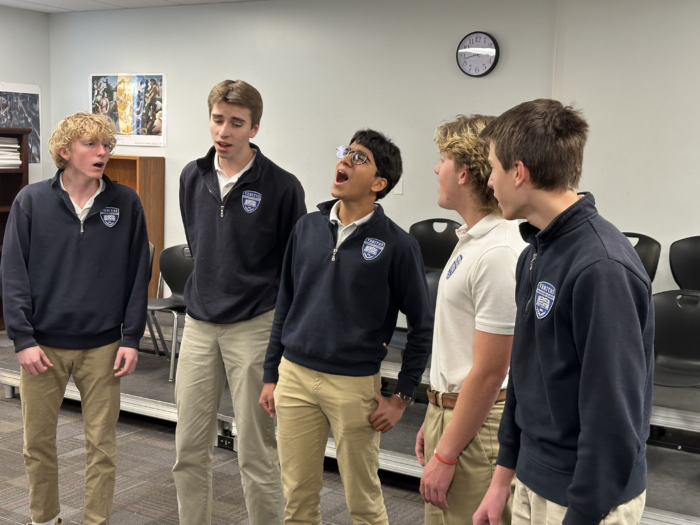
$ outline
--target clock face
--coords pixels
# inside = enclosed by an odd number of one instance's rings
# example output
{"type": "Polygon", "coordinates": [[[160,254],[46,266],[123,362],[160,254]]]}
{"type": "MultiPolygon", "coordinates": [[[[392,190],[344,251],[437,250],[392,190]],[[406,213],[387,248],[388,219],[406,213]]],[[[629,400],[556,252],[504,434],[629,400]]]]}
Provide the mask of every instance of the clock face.
{"type": "Polygon", "coordinates": [[[493,71],[498,61],[500,53],[497,41],[490,34],[483,32],[472,32],[463,38],[458,47],[457,52],[457,62],[461,70],[466,74],[473,77],[482,77],[493,71]]]}

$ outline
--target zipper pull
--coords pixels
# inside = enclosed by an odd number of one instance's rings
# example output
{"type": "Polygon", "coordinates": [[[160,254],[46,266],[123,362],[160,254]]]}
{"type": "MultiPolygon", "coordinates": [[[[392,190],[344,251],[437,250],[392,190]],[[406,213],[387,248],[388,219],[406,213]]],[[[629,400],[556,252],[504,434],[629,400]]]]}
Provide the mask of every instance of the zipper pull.
{"type": "Polygon", "coordinates": [[[534,270],[533,269],[534,264],[537,257],[537,253],[535,252],[533,255],[530,265],[530,271],[534,270]]]}
{"type": "Polygon", "coordinates": [[[80,234],[83,234],[84,232],[84,222],[82,219],[80,222],[80,234]]]}
{"type": "Polygon", "coordinates": [[[220,215],[222,219],[224,216],[224,207],[223,204],[220,208],[220,215]]]}
{"type": "Polygon", "coordinates": [[[337,248],[334,248],[332,256],[332,261],[333,263],[336,259],[336,255],[338,250],[337,248]]]}

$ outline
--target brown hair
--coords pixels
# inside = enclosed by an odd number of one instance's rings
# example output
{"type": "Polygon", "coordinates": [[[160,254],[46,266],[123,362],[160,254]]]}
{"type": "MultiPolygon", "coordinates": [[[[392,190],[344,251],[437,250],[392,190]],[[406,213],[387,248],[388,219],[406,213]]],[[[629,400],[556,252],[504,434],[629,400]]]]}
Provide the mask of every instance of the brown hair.
{"type": "Polygon", "coordinates": [[[106,116],[84,112],[78,112],[60,121],[52,133],[48,145],[55,165],[60,169],[65,169],[67,162],[60,154],[60,148],[69,149],[72,143],[85,137],[94,140],[103,140],[108,143],[110,152],[114,149],[116,142],[114,122],[106,116]]]}
{"type": "Polygon", "coordinates": [[[466,166],[468,171],[468,182],[476,211],[501,214],[498,203],[494,196],[493,190],[488,187],[491,168],[488,162],[489,144],[488,140],[481,138],[480,134],[488,124],[495,120],[494,116],[474,115],[469,116],[458,115],[455,120],[441,125],[436,130],[434,139],[441,153],[446,154],[453,159],[456,167],[466,166]]]}
{"type": "Polygon", "coordinates": [[[552,99],[537,99],[516,106],[505,112],[483,130],[481,137],[494,142],[496,155],[505,170],[509,170],[519,159],[529,170],[533,187],[537,189],[552,190],[568,190],[577,188],[581,177],[584,147],[587,139],[589,127],[581,112],[552,99]]]}
{"type": "Polygon", "coordinates": [[[208,97],[209,116],[211,113],[214,105],[221,102],[238,105],[249,109],[251,116],[251,126],[254,127],[259,124],[263,110],[263,103],[262,98],[257,89],[244,81],[240,80],[225,80],[215,85],[208,97]]]}

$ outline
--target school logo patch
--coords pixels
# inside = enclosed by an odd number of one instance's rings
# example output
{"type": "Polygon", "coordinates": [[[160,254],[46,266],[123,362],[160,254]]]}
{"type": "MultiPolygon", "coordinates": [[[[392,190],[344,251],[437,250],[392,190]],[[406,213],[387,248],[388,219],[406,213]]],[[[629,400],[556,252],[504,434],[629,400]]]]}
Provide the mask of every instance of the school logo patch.
{"type": "Polygon", "coordinates": [[[100,212],[100,216],[103,223],[108,227],[113,227],[118,221],[120,212],[119,208],[109,207],[105,207],[100,212]]]}
{"type": "Polygon", "coordinates": [[[537,289],[535,296],[535,310],[537,318],[541,319],[547,316],[551,309],[555,298],[556,290],[554,286],[546,282],[538,282],[537,289]]]}
{"type": "Polygon", "coordinates": [[[460,254],[455,260],[450,267],[447,274],[446,279],[449,279],[451,276],[455,271],[461,262],[463,258],[464,257],[460,254]]]}
{"type": "Polygon", "coordinates": [[[385,247],[386,243],[380,240],[372,238],[366,238],[362,246],[362,254],[365,260],[371,261],[377,258],[381,253],[385,247]]]}
{"type": "Polygon", "coordinates": [[[242,205],[244,209],[247,213],[252,213],[259,207],[262,197],[262,196],[259,192],[251,191],[244,191],[242,195],[242,205]]]}

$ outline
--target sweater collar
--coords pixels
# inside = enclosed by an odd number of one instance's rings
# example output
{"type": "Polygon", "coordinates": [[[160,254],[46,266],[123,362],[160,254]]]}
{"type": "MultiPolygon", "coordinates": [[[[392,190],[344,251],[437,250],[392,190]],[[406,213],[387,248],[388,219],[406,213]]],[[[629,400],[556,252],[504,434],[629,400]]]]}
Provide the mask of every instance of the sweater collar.
{"type": "MultiPolygon", "coordinates": [[[[208,172],[214,173],[214,158],[216,154],[216,151],[213,145],[204,157],[197,159],[196,164],[201,174],[205,174],[208,172]]],[[[257,145],[250,143],[250,147],[256,151],[253,164],[249,172],[255,173],[254,178],[258,177],[262,168],[267,161],[260,149],[257,145]]]]}
{"type": "Polygon", "coordinates": [[[598,215],[594,197],[591,193],[586,192],[582,192],[579,200],[554,218],[546,228],[541,231],[527,222],[520,223],[520,230],[522,238],[528,243],[533,244],[536,240],[540,243],[544,243],[551,242],[560,236],[565,234],[575,229],[582,223],[593,218],[598,215]]]}
{"type": "MultiPolygon", "coordinates": [[[[326,216],[330,221],[331,210],[340,199],[333,199],[335,200],[328,201],[318,204],[317,208],[318,208],[322,215],[326,216]]],[[[372,217],[369,219],[368,224],[370,224],[376,221],[381,217],[385,216],[382,206],[376,202],[372,217]]]]}

